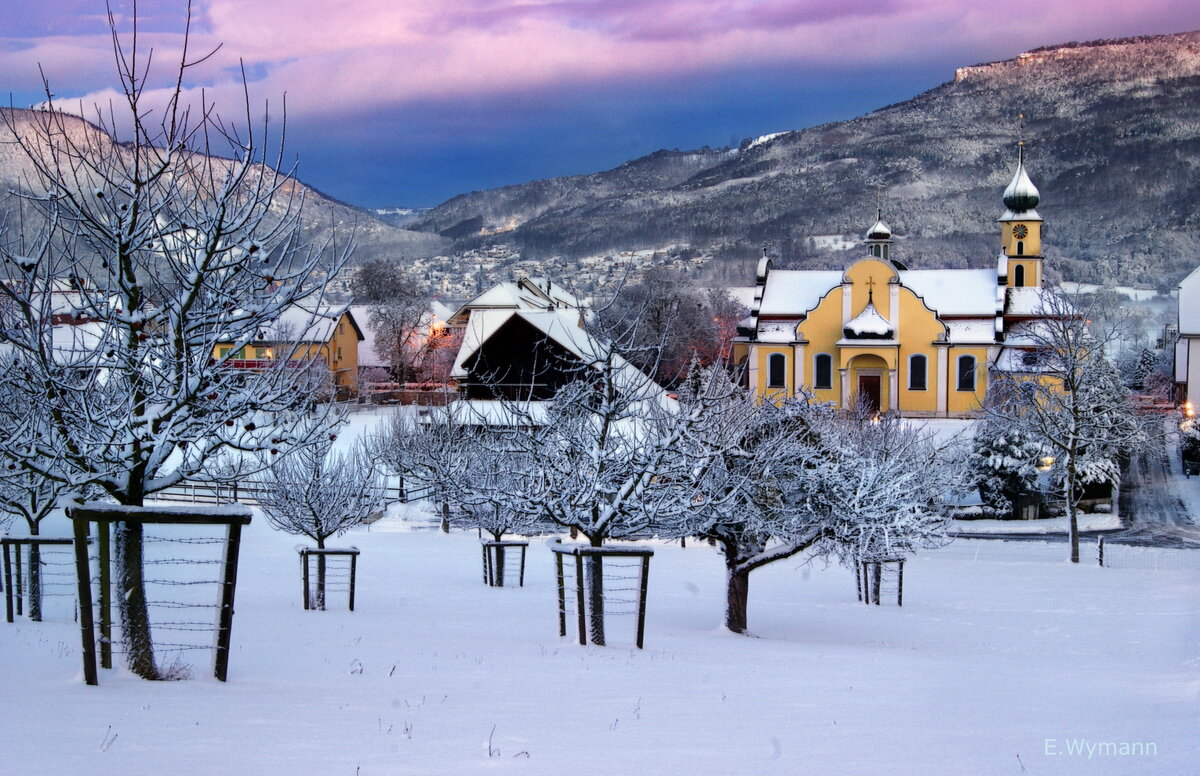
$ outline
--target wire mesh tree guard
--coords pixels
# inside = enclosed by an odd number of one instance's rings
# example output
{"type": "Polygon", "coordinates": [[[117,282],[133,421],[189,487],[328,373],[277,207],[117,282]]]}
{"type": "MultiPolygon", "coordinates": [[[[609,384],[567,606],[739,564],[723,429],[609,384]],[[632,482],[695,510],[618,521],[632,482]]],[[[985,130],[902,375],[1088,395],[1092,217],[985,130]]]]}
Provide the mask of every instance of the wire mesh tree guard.
{"type": "Polygon", "coordinates": [[[869,605],[880,605],[886,597],[882,594],[888,590],[895,590],[895,598],[897,606],[903,606],[903,581],[905,560],[901,558],[861,560],[855,561],[857,591],[859,600],[869,605]]]}
{"type": "Polygon", "coordinates": [[[326,610],[330,593],[348,593],[348,611],[354,611],[355,607],[357,559],[360,552],[356,547],[342,548],[316,548],[297,546],[297,551],[300,558],[303,589],[304,610],[326,610]],[[313,558],[317,558],[317,573],[312,575],[311,562],[313,558]]]}
{"type": "Polygon", "coordinates": [[[73,523],[76,574],[85,683],[98,685],[97,652],[101,668],[112,669],[112,657],[133,639],[149,636],[154,649],[176,655],[174,665],[160,671],[160,678],[184,678],[190,671],[181,662],[181,653],[194,650],[213,650],[213,674],[218,681],[226,682],[242,527],[252,521],[249,508],[241,506],[208,507],[202,511],[186,507],[127,507],[105,504],[88,504],[67,511],[73,523]],[[124,620],[113,622],[114,576],[120,589],[124,535],[133,529],[142,532],[141,588],[116,591],[126,598],[136,594],[144,598],[149,621],[142,631],[124,620]],[[89,533],[94,522],[97,535],[89,553],[89,533]],[[114,640],[114,625],[121,635],[114,640]]]}
{"type": "Polygon", "coordinates": [[[27,616],[34,621],[44,620],[46,599],[70,601],[69,607],[73,614],[76,594],[72,538],[30,537],[0,537],[3,556],[3,585],[7,623],[14,623],[14,616],[27,616]]]}
{"type": "Polygon", "coordinates": [[[528,542],[523,540],[481,540],[483,572],[483,580],[486,585],[496,587],[504,587],[507,581],[512,580],[514,575],[508,566],[516,565],[516,575],[518,586],[523,587],[528,542]]]}
{"type": "Polygon", "coordinates": [[[598,646],[606,646],[606,622],[609,617],[636,615],[636,646],[643,649],[649,562],[654,550],[647,547],[598,547],[581,544],[565,544],[556,539],[548,545],[555,555],[560,637],[567,637],[569,619],[575,620],[580,646],[590,642],[598,646]]]}

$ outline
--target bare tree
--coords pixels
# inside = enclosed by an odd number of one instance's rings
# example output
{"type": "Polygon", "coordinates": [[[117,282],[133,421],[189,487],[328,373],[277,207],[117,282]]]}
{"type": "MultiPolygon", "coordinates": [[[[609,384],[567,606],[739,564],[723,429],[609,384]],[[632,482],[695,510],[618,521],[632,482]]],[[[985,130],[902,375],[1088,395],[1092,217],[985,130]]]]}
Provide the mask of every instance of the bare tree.
{"type": "MultiPolygon", "coordinates": [[[[139,44],[137,26],[124,38],[110,13],[114,57],[121,84],[121,100],[89,111],[89,123],[61,111],[47,88],[44,110],[2,112],[3,124],[35,172],[24,184],[22,198],[41,215],[37,223],[6,234],[0,257],[9,279],[0,285],[12,322],[1,334],[13,388],[41,410],[6,426],[0,442],[21,471],[78,489],[93,485],[120,504],[139,507],[148,495],[188,478],[206,477],[206,462],[225,451],[239,451],[244,475],[264,460],[308,442],[298,422],[308,411],[309,397],[298,389],[308,372],[325,368],[278,352],[276,366],[252,373],[232,368],[231,355],[258,338],[290,307],[316,308],[325,278],[346,258],[303,243],[299,234],[300,187],[281,167],[282,147],[272,156],[266,120],[256,129],[247,99],[240,122],[225,123],[203,95],[189,105],[184,87],[187,72],[204,60],[185,46],[164,99],[152,97],[150,56],[139,44]],[[55,327],[52,312],[55,292],[69,279],[75,291],[71,313],[83,326],[55,327]],[[217,352],[220,343],[232,345],[228,354],[217,352]]],[[[122,524],[117,533],[119,596],[130,669],[142,677],[157,678],[142,575],[142,538],[139,524],[122,524]]],[[[324,425],[305,417],[304,430],[324,425]]],[[[328,409],[321,417],[332,423],[336,414],[328,409]]]]}
{"type": "Polygon", "coordinates": [[[367,262],[356,270],[352,287],[356,301],[372,307],[367,323],[374,331],[376,355],[386,363],[392,379],[399,382],[428,379],[438,372],[438,357],[450,342],[450,331],[431,319],[429,295],[394,261],[378,258],[367,262]]]}
{"type": "Polygon", "coordinates": [[[1065,505],[1069,521],[1070,561],[1079,563],[1078,506],[1087,484],[1107,482],[1114,487],[1119,483],[1119,461],[1146,433],[1130,402],[1128,393],[1106,355],[1107,346],[1119,339],[1122,324],[1111,310],[1097,309],[1056,290],[1045,291],[1039,317],[1010,339],[1008,345],[1024,347],[1020,362],[994,374],[986,412],[991,420],[1022,429],[1048,451],[1046,458],[1065,505]]]}
{"type": "MultiPolygon", "coordinates": [[[[358,442],[347,454],[332,452],[333,438],[328,441],[296,450],[277,460],[261,478],[263,489],[259,498],[259,507],[273,526],[288,533],[310,537],[322,550],[330,537],[340,535],[382,509],[384,505],[384,493],[377,465],[358,442]]],[[[325,606],[326,572],[325,556],[319,555],[314,608],[323,610],[325,606]]]]}

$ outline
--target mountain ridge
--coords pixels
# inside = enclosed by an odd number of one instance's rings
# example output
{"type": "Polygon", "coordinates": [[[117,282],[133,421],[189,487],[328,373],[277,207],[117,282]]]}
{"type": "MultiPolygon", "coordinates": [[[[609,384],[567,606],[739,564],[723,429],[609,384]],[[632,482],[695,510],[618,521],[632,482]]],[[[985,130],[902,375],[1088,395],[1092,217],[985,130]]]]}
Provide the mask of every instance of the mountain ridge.
{"type": "Polygon", "coordinates": [[[744,140],[738,148],[660,151],[599,173],[550,179],[460,195],[424,213],[409,228],[444,234],[461,250],[502,244],[526,256],[564,259],[681,244],[719,258],[746,259],[767,243],[791,266],[837,268],[845,257],[814,248],[814,236],[857,233],[873,222],[877,203],[902,241],[904,260],[915,266],[986,266],[998,252],[999,197],[1015,166],[1018,134],[1024,135],[1031,174],[1042,191],[1049,267],[1072,280],[1160,285],[1174,282],[1193,266],[1200,207],[1200,187],[1192,182],[1200,162],[1200,131],[1194,119],[1200,106],[1200,31],[1047,45],[1008,59],[958,68],[952,79],[914,97],[851,119],[744,140]]]}

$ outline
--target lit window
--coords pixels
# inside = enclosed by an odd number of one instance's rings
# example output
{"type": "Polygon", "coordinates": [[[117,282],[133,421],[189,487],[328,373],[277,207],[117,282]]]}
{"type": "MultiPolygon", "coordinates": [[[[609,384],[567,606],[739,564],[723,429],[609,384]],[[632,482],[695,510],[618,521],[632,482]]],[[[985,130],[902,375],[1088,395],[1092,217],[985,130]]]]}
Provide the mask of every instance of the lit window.
{"type": "Polygon", "coordinates": [[[909,365],[908,386],[909,390],[927,390],[927,356],[916,354],[909,357],[909,365]]]}

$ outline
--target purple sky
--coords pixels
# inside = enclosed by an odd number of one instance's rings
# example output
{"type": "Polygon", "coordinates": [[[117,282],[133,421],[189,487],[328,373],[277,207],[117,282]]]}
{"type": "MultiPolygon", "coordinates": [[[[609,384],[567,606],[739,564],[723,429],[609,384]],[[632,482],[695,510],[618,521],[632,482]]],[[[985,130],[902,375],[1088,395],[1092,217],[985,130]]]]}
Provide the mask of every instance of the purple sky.
{"type": "MultiPolygon", "coordinates": [[[[287,93],[289,151],[300,159],[299,177],[328,194],[362,206],[432,205],[463,192],[552,176],[599,171],[658,149],[732,145],[744,138],[851,117],[902,100],[952,78],[954,67],[1010,57],[1037,46],[1069,41],[1200,29],[1200,3],[1191,0],[567,0],[193,0],[193,51],[223,43],[218,54],[193,73],[193,88],[203,87],[231,115],[238,110],[237,63],[244,61],[254,99],[277,107],[287,93]]],[[[115,79],[102,0],[7,1],[0,15],[0,72],[15,105],[39,101],[39,62],[58,100],[108,101],[115,79]]],[[[156,59],[166,64],[180,50],[184,0],[140,0],[142,43],[154,45],[156,59]]],[[[112,0],[121,28],[127,30],[132,1],[112,0]]]]}

